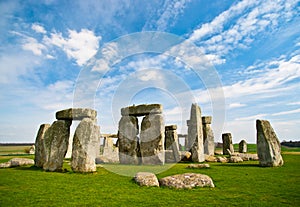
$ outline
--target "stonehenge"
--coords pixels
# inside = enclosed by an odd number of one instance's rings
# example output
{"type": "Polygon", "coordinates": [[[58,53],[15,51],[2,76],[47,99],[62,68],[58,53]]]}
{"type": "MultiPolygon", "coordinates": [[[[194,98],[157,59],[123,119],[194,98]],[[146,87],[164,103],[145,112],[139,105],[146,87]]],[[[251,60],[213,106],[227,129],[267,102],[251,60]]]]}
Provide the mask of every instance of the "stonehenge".
{"type": "Polygon", "coordinates": [[[214,155],[214,148],[215,150],[214,141],[214,136],[213,131],[211,127],[212,117],[210,116],[205,116],[203,117],[202,118],[203,137],[204,149],[204,154],[209,155],[214,155]]]}
{"type": "Polygon", "coordinates": [[[62,171],[63,163],[69,144],[70,128],[73,120],[78,120],[80,122],[77,128],[73,139],[72,160],[71,166],[74,171],[79,172],[91,172],[96,171],[95,160],[96,154],[100,146],[99,139],[100,133],[99,126],[96,125],[96,119],[97,113],[95,110],[83,108],[72,108],[56,112],[56,119],[51,126],[48,124],[43,124],[41,125],[37,135],[35,145],[36,149],[35,156],[35,165],[42,168],[47,171],[62,171]]]}
{"type": "Polygon", "coordinates": [[[260,166],[269,167],[271,167],[282,166],[284,162],[281,155],[281,148],[280,143],[269,121],[265,120],[256,120],[257,138],[257,151],[259,159],[259,162],[260,166]]]}
{"type": "Polygon", "coordinates": [[[232,137],[231,133],[224,133],[223,135],[222,133],[223,149],[223,155],[231,155],[229,154],[234,153],[234,148],[232,142],[232,137]]]}
{"type": "Polygon", "coordinates": [[[179,144],[178,137],[176,129],[177,129],[177,125],[168,125],[170,126],[165,126],[165,150],[166,148],[165,155],[165,161],[168,162],[172,163],[174,162],[178,162],[180,161],[179,144]]]}
{"type": "Polygon", "coordinates": [[[241,140],[239,144],[239,153],[247,153],[247,142],[245,140],[241,140]]]}
{"type": "Polygon", "coordinates": [[[127,107],[121,109],[121,114],[122,116],[119,122],[119,129],[118,133],[119,137],[119,159],[121,164],[165,164],[164,147],[165,133],[164,120],[162,114],[162,105],[158,104],[152,104],[148,105],[142,104],[144,105],[132,106],[127,107]],[[141,130],[139,130],[139,126],[137,117],[144,116],[141,125],[141,130]]]}

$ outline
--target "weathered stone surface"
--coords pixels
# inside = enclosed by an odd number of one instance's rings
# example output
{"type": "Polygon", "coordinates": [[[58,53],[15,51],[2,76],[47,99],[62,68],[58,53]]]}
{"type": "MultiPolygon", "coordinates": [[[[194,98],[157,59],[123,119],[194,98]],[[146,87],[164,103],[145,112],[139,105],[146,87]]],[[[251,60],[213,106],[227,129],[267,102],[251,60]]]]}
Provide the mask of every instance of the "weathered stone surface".
{"type": "Polygon", "coordinates": [[[187,151],[180,151],[180,152],[181,161],[192,161],[191,158],[191,152],[187,151]]]}
{"type": "Polygon", "coordinates": [[[131,106],[124,108],[121,109],[121,115],[124,116],[142,116],[152,114],[161,114],[163,110],[163,108],[161,104],[152,104],[146,105],[148,104],[144,104],[136,106],[131,106]]]}
{"type": "Polygon", "coordinates": [[[100,134],[100,130],[99,126],[96,125],[95,121],[89,118],[84,118],[79,124],[75,131],[74,137],[73,140],[72,160],[71,165],[73,171],[78,172],[92,172],[96,171],[96,166],[95,161],[99,142],[100,134]]]}
{"type": "Polygon", "coordinates": [[[210,165],[208,164],[191,164],[186,167],[188,168],[195,169],[210,168],[210,165]]]}
{"type": "Polygon", "coordinates": [[[21,158],[13,158],[7,162],[3,163],[0,163],[0,168],[4,168],[15,167],[27,165],[34,165],[35,163],[33,159],[21,158]]]}
{"type": "Polygon", "coordinates": [[[257,154],[253,154],[241,153],[233,153],[232,156],[237,156],[242,158],[244,162],[245,161],[250,161],[248,160],[258,161],[259,159],[257,154]]]}
{"type": "MultiPolygon", "coordinates": [[[[165,149],[167,150],[171,150],[172,153],[169,158],[169,155],[167,160],[166,158],[166,162],[179,162],[180,160],[179,148],[178,144],[178,139],[177,130],[176,132],[177,126],[175,125],[165,126],[165,149]]],[[[166,151],[165,154],[166,156],[166,151]]]]}
{"type": "Polygon", "coordinates": [[[145,116],[142,121],[141,127],[140,140],[140,151],[142,159],[142,163],[145,164],[164,164],[165,160],[164,155],[164,149],[165,133],[164,120],[162,115],[160,114],[151,114],[146,116],[145,116]]]}
{"type": "Polygon", "coordinates": [[[70,128],[71,122],[70,120],[57,120],[59,121],[55,121],[45,133],[44,140],[45,146],[45,150],[47,157],[47,159],[43,166],[43,169],[49,171],[61,171],[62,169],[63,161],[67,151],[68,144],[70,132],[70,128]]]}
{"type": "Polygon", "coordinates": [[[226,157],[217,157],[217,161],[223,163],[227,163],[228,161],[226,157]]]}
{"type": "Polygon", "coordinates": [[[159,187],[159,183],[157,178],[155,174],[148,172],[138,172],[134,177],[135,182],[139,184],[140,186],[144,186],[151,187],[149,186],[159,187]]]}
{"type": "Polygon", "coordinates": [[[83,118],[87,118],[96,119],[97,115],[97,111],[93,110],[94,109],[84,108],[69,108],[71,109],[67,109],[56,112],[56,119],[59,120],[82,120],[83,118]]]}
{"type": "Polygon", "coordinates": [[[189,145],[187,150],[191,149],[190,150],[192,154],[192,161],[195,162],[202,162],[205,160],[204,155],[203,139],[202,120],[201,115],[201,111],[200,107],[196,104],[195,103],[191,105],[190,119],[188,127],[188,143],[189,145]]]}
{"type": "Polygon", "coordinates": [[[42,168],[43,166],[46,162],[48,158],[45,150],[45,139],[44,141],[45,132],[50,128],[50,124],[41,124],[36,137],[35,144],[35,156],[34,160],[35,162],[35,166],[40,167],[42,168]]]}
{"type": "Polygon", "coordinates": [[[230,152],[232,153],[234,153],[234,150],[232,142],[232,137],[231,133],[224,133],[226,134],[222,134],[223,148],[223,155],[230,155],[230,152]],[[228,150],[230,151],[229,153],[228,150]]]}
{"type": "Polygon", "coordinates": [[[247,151],[247,142],[245,140],[241,140],[239,144],[239,152],[242,153],[246,153],[247,151]]]}
{"type": "Polygon", "coordinates": [[[212,117],[210,116],[203,116],[202,119],[202,124],[211,124],[212,122],[212,117]]]}
{"type": "Polygon", "coordinates": [[[202,118],[203,135],[204,145],[204,154],[209,155],[214,155],[215,148],[214,141],[214,136],[213,131],[211,127],[211,123],[212,117],[210,116],[205,116],[203,117],[202,118]]]}
{"type": "Polygon", "coordinates": [[[160,185],[163,186],[171,187],[179,189],[185,188],[190,189],[196,187],[215,187],[213,182],[211,178],[209,176],[201,174],[191,173],[183,173],[185,174],[180,174],[166,177],[159,180],[160,185]]]}
{"type": "Polygon", "coordinates": [[[269,121],[265,120],[256,120],[257,138],[257,151],[259,159],[259,163],[261,166],[272,167],[278,166],[282,166],[284,162],[281,155],[281,148],[280,143],[269,121]]]}
{"type": "Polygon", "coordinates": [[[35,154],[35,145],[32,145],[29,149],[29,154],[31,154],[31,155],[35,154]]]}
{"type": "Polygon", "coordinates": [[[118,147],[115,147],[113,141],[113,139],[108,137],[105,137],[104,140],[103,152],[102,156],[106,158],[106,160],[107,160],[111,163],[118,163],[119,161],[119,152],[118,147]]]}
{"type": "Polygon", "coordinates": [[[138,149],[138,138],[137,136],[139,132],[138,124],[138,120],[136,117],[132,116],[124,116],[120,119],[119,124],[118,142],[119,148],[119,160],[121,164],[139,164],[138,155],[137,157],[138,149]]]}
{"type": "Polygon", "coordinates": [[[21,158],[12,158],[9,162],[11,163],[11,167],[14,167],[28,165],[33,165],[35,164],[33,159],[21,158]]]}
{"type": "Polygon", "coordinates": [[[229,158],[229,162],[232,163],[236,163],[243,162],[243,159],[241,157],[237,156],[232,156],[229,158]]]}
{"type": "Polygon", "coordinates": [[[209,155],[205,155],[205,161],[208,162],[217,162],[217,158],[215,156],[209,155]]]}

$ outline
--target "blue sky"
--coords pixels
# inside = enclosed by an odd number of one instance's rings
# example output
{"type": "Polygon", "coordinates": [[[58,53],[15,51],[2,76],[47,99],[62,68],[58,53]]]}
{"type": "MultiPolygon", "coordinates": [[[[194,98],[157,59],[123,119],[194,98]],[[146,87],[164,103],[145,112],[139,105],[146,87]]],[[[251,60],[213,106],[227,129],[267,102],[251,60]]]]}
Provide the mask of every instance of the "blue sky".
{"type": "MultiPolygon", "coordinates": [[[[185,120],[189,118],[189,112],[192,101],[200,105],[203,115],[215,115],[213,125],[216,141],[221,141],[221,132],[231,132],[235,143],[245,138],[249,143],[256,143],[255,119],[266,119],[270,121],[280,140],[299,140],[300,108],[300,2],[296,0],[252,0],[234,1],[230,0],[216,1],[203,0],[161,1],[98,1],[91,0],[65,1],[0,1],[0,142],[34,142],[39,125],[43,123],[52,123],[55,119],[55,111],[72,107],[74,103],[74,90],[78,89],[80,77],[88,67],[89,59],[96,60],[100,57],[101,49],[125,35],[149,31],[164,32],[175,35],[194,44],[199,52],[199,56],[190,56],[189,61],[205,57],[205,61],[210,64],[210,69],[216,72],[221,84],[224,95],[224,121],[215,113],[219,109],[213,104],[212,96],[205,81],[208,77],[199,77],[192,67],[179,57],[169,55],[173,51],[157,54],[151,53],[137,54],[123,59],[109,68],[106,73],[97,76],[97,83],[91,83],[95,88],[93,107],[98,111],[98,122],[103,133],[116,133],[120,116],[120,108],[130,104],[151,103],[163,103],[166,124],[177,124],[179,133],[187,133],[185,120]]],[[[137,44],[146,44],[137,41],[137,44]]]]}

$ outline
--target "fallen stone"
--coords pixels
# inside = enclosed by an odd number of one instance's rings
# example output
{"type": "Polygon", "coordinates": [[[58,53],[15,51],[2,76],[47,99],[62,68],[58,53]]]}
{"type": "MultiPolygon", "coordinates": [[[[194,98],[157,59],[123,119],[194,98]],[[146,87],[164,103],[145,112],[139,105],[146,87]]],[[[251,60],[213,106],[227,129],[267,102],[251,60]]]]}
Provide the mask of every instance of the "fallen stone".
{"type": "Polygon", "coordinates": [[[71,108],[67,109],[56,112],[56,119],[59,120],[81,120],[85,118],[90,118],[94,120],[97,116],[97,111],[93,110],[94,109],[84,108],[71,108]]]}
{"type": "Polygon", "coordinates": [[[35,166],[42,168],[43,166],[46,162],[48,158],[46,152],[45,145],[45,141],[44,139],[46,131],[50,128],[50,124],[42,124],[39,129],[37,135],[35,143],[35,156],[34,160],[35,162],[35,166]]]}
{"type": "Polygon", "coordinates": [[[210,165],[208,164],[191,164],[187,166],[187,168],[196,169],[210,168],[210,165]]]}
{"type": "Polygon", "coordinates": [[[152,104],[146,105],[148,104],[144,104],[136,106],[131,106],[124,108],[121,109],[121,115],[124,116],[142,116],[152,114],[161,114],[163,110],[163,108],[161,104],[152,104]]]}
{"type": "Polygon", "coordinates": [[[185,151],[180,151],[181,162],[182,161],[192,161],[191,158],[191,152],[185,151]]]}
{"type": "Polygon", "coordinates": [[[11,167],[11,163],[9,160],[8,162],[2,163],[0,163],[0,168],[7,168],[11,167]]]}
{"type": "Polygon", "coordinates": [[[225,157],[217,157],[217,161],[223,163],[227,163],[228,161],[229,160],[225,157]]]}
{"type": "Polygon", "coordinates": [[[166,177],[159,180],[160,185],[179,189],[189,189],[197,187],[215,187],[213,182],[211,178],[209,176],[201,174],[191,173],[183,173],[185,174],[180,174],[166,177]]]}
{"type": "Polygon", "coordinates": [[[214,156],[209,155],[205,155],[205,161],[208,162],[217,162],[217,158],[214,156]]]}
{"type": "Polygon", "coordinates": [[[72,161],[71,166],[73,171],[76,172],[92,172],[96,171],[96,166],[95,162],[99,141],[98,141],[100,137],[100,130],[99,128],[93,120],[89,118],[84,118],[79,124],[75,131],[73,142],[72,151],[72,161]]]}
{"type": "Polygon", "coordinates": [[[29,165],[34,165],[35,163],[33,159],[21,158],[13,158],[7,162],[3,163],[0,163],[0,168],[4,168],[15,167],[29,165]]]}
{"type": "Polygon", "coordinates": [[[134,177],[135,182],[139,185],[141,186],[145,186],[150,187],[150,186],[159,187],[159,183],[157,178],[155,174],[148,172],[138,172],[134,177]]]}
{"type": "Polygon", "coordinates": [[[270,167],[281,166],[284,164],[283,157],[282,159],[281,152],[281,148],[280,143],[269,121],[265,120],[256,120],[257,138],[257,151],[259,159],[259,162],[260,166],[270,167]]]}
{"type": "Polygon", "coordinates": [[[243,162],[243,159],[241,157],[235,156],[231,156],[229,159],[229,163],[238,163],[243,162]]]}
{"type": "Polygon", "coordinates": [[[244,162],[245,161],[250,161],[248,160],[258,161],[259,159],[257,154],[253,154],[241,153],[234,153],[234,156],[237,156],[242,158],[244,162]]]}

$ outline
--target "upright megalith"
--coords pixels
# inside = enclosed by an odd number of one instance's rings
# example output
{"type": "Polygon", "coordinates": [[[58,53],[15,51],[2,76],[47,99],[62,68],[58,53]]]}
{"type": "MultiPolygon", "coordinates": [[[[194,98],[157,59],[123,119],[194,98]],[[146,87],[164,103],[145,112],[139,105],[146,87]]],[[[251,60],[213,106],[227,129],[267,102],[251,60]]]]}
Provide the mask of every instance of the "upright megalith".
{"type": "Polygon", "coordinates": [[[239,144],[239,153],[247,153],[247,142],[245,140],[241,140],[239,144]]]}
{"type": "Polygon", "coordinates": [[[135,105],[127,107],[121,109],[121,113],[122,117],[119,123],[119,137],[118,141],[119,147],[119,159],[121,164],[164,164],[164,139],[165,135],[164,122],[162,114],[162,105],[158,104],[144,104],[136,106],[135,105]],[[139,135],[138,116],[144,116],[141,126],[141,131],[139,135]]]}
{"type": "Polygon", "coordinates": [[[50,124],[42,124],[39,129],[37,135],[35,143],[35,156],[34,160],[35,162],[35,166],[40,167],[42,168],[44,164],[45,164],[47,160],[47,156],[45,146],[45,135],[46,131],[50,128],[50,124]]]}
{"type": "Polygon", "coordinates": [[[265,120],[256,120],[257,138],[257,151],[259,159],[259,162],[260,166],[273,167],[278,166],[282,166],[284,162],[281,155],[281,148],[280,143],[269,121],[265,120]]]}
{"type": "Polygon", "coordinates": [[[170,155],[167,160],[167,155],[166,157],[167,151],[165,154],[166,162],[176,162],[180,161],[179,147],[177,131],[176,132],[177,126],[178,125],[168,125],[170,126],[165,126],[165,150],[167,150],[171,151],[169,153],[170,155]]]}
{"type": "Polygon", "coordinates": [[[45,144],[45,148],[47,159],[43,166],[43,169],[49,171],[61,171],[62,169],[63,161],[67,151],[69,139],[70,132],[70,128],[72,121],[68,120],[57,120],[59,121],[54,121],[54,122],[48,129],[45,133],[44,140],[45,144]]]}
{"type": "Polygon", "coordinates": [[[214,155],[215,146],[214,145],[214,136],[212,128],[211,129],[212,117],[210,116],[206,116],[202,117],[202,119],[203,134],[204,146],[204,154],[209,155],[214,155]]]}
{"type": "Polygon", "coordinates": [[[139,163],[137,154],[138,152],[138,137],[137,135],[139,134],[138,121],[137,117],[133,116],[129,116],[125,115],[127,116],[122,116],[119,122],[118,140],[119,150],[119,160],[121,164],[137,164],[139,163]]]}
{"type": "Polygon", "coordinates": [[[203,142],[203,134],[202,125],[201,110],[199,106],[195,103],[191,105],[190,119],[188,125],[188,145],[192,148],[190,149],[192,156],[192,161],[195,162],[203,162],[205,159],[204,155],[203,142]]]}
{"type": "Polygon", "coordinates": [[[99,126],[96,125],[95,121],[90,118],[84,118],[79,124],[75,131],[75,132],[73,140],[72,153],[72,159],[71,166],[73,171],[76,172],[92,172],[96,171],[96,167],[95,162],[96,157],[99,143],[100,135],[100,131],[99,126]]]}
{"type": "Polygon", "coordinates": [[[160,114],[149,114],[144,117],[142,121],[141,127],[140,140],[140,151],[142,159],[142,164],[164,164],[165,159],[164,158],[164,142],[165,134],[164,120],[162,115],[160,114]]]}
{"type": "Polygon", "coordinates": [[[234,153],[234,148],[232,142],[232,137],[231,133],[224,133],[223,135],[222,133],[223,149],[223,155],[231,155],[229,154],[234,153]]]}

